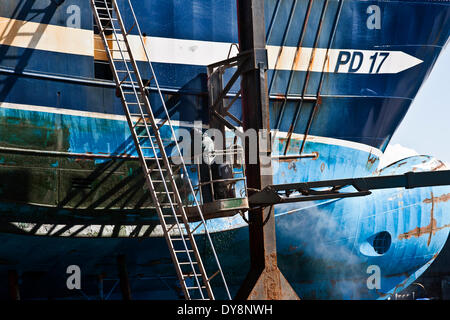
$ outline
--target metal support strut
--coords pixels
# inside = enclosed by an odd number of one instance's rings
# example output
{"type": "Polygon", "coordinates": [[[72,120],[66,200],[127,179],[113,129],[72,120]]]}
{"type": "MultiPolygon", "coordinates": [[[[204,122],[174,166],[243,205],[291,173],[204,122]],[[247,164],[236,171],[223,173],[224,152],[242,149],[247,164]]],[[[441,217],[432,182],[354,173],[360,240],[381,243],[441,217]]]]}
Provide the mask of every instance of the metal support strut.
{"type": "MultiPolygon", "coordinates": [[[[241,83],[243,118],[243,130],[254,129],[258,132],[263,131],[266,137],[270,137],[269,107],[266,71],[268,66],[265,36],[264,11],[264,2],[259,0],[238,0],[239,45],[241,52],[249,52],[250,56],[242,66],[241,83]]],[[[250,242],[251,268],[243,284],[237,294],[235,299],[254,299],[271,300],[284,299],[298,299],[298,297],[278,268],[277,263],[275,226],[273,207],[249,209],[249,232],[250,242]]],[[[248,141],[245,141],[247,185],[249,189],[261,190],[266,186],[272,184],[272,177],[271,160],[271,145],[270,138],[264,144],[258,134],[258,154],[256,164],[249,163],[250,158],[248,141]]]]}

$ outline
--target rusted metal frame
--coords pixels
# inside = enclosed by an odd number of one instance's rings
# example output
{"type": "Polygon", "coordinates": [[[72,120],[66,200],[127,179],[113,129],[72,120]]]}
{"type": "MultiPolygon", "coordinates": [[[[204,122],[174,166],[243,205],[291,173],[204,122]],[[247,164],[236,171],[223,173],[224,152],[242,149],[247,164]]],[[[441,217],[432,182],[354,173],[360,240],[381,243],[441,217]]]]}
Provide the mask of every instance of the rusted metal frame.
{"type": "MultiPolygon", "coordinates": [[[[316,34],[308,65],[308,68],[303,86],[301,97],[303,98],[299,101],[299,105],[296,111],[295,115],[288,132],[286,144],[284,152],[284,155],[286,155],[289,147],[290,141],[302,109],[305,96],[308,86],[309,82],[309,78],[311,74],[311,68],[318,42],[321,32],[323,23],[328,6],[329,0],[325,0],[325,2],[322,8],[319,25],[316,34]]],[[[312,6],[312,0],[310,0],[309,4],[311,7],[309,8],[310,10],[312,6]]],[[[316,97],[317,99],[317,94],[316,97]]],[[[317,100],[316,103],[317,105],[317,100]]]]}
{"type": "MultiPolygon", "coordinates": [[[[239,35],[240,50],[252,50],[254,54],[248,66],[241,76],[242,100],[244,130],[251,129],[264,130],[270,141],[270,116],[267,81],[267,54],[265,36],[264,13],[264,2],[259,0],[237,0],[239,35]]],[[[257,208],[248,211],[249,219],[250,271],[234,299],[281,299],[291,297],[298,298],[281,273],[277,266],[275,225],[273,208],[257,208]]],[[[249,188],[259,190],[272,183],[271,162],[265,165],[263,159],[271,154],[271,144],[268,140],[266,145],[262,145],[258,136],[258,154],[257,163],[253,164],[248,161],[250,159],[249,148],[244,148],[247,166],[246,170],[247,184],[249,188]]],[[[246,147],[249,142],[246,138],[243,142],[246,147]]]]}
{"type": "MultiPolygon", "coordinates": [[[[297,6],[297,0],[294,0],[291,8],[291,12],[290,12],[287,25],[285,30],[283,36],[278,54],[277,58],[276,63],[277,64],[280,58],[287,40],[287,36],[289,32],[291,24],[292,23],[295,12],[295,10],[297,6]]],[[[279,71],[275,69],[268,89],[269,94],[272,90],[273,84],[279,71]]],[[[280,6],[279,5],[281,1],[277,1],[277,6],[280,6]]],[[[270,28],[272,28],[273,21],[272,20],[270,28]]],[[[266,41],[269,39],[268,35],[266,39],[266,41]]],[[[273,19],[274,20],[275,19],[275,15],[273,19]]],[[[270,32],[271,34],[271,29],[270,32]]]]}
{"type": "Polygon", "coordinates": [[[237,70],[235,72],[228,82],[219,95],[214,102],[211,107],[212,110],[215,110],[217,106],[226,96],[226,95],[240,76],[242,72],[242,66],[246,59],[244,59],[239,61],[237,70]]]}
{"type": "Polygon", "coordinates": [[[400,175],[382,176],[359,178],[344,179],[287,184],[273,185],[268,186],[261,191],[253,194],[249,197],[249,204],[255,206],[266,206],[279,203],[297,202],[306,201],[365,196],[371,194],[371,190],[386,189],[402,187],[408,189],[423,187],[441,186],[450,185],[450,170],[444,170],[442,171],[416,172],[410,172],[400,175]],[[339,192],[340,189],[352,186],[357,192],[339,192]],[[324,188],[326,187],[331,188],[327,190],[314,190],[314,188],[324,188]],[[289,196],[298,191],[302,196],[296,195],[291,197],[289,196]],[[279,193],[285,193],[285,198],[279,193]]]}
{"type": "Polygon", "coordinates": [[[347,192],[339,193],[341,192],[330,193],[326,193],[319,195],[312,195],[292,197],[283,197],[278,195],[275,199],[269,199],[266,193],[258,199],[254,196],[249,198],[249,205],[252,207],[258,207],[260,206],[264,207],[271,206],[276,204],[289,203],[293,203],[310,201],[314,201],[336,199],[365,196],[372,194],[370,191],[361,191],[359,192],[347,192]]]}
{"type": "MultiPolygon", "coordinates": [[[[289,78],[288,83],[283,100],[283,103],[281,107],[280,114],[277,120],[276,129],[279,130],[284,113],[285,109],[288,100],[288,95],[291,87],[293,76],[295,72],[293,69],[294,69],[295,63],[295,58],[294,58],[291,69],[291,73],[289,78]]],[[[297,55],[299,49],[303,42],[307,25],[309,18],[313,0],[310,0],[308,4],[307,10],[305,14],[304,20],[301,32],[298,43],[297,44],[297,55]]],[[[303,101],[304,96],[299,100],[303,101]]],[[[273,76],[272,81],[273,82],[274,81],[274,77],[273,76]]],[[[287,141],[287,145],[288,147],[288,143],[287,141]]]]}
{"type": "Polygon", "coordinates": [[[227,111],[224,111],[224,114],[229,117],[234,121],[240,125],[241,127],[242,125],[242,121],[232,114],[227,111]]]}
{"type": "Polygon", "coordinates": [[[359,191],[365,191],[375,189],[382,189],[402,187],[409,189],[420,187],[441,186],[450,184],[450,170],[443,170],[441,171],[415,172],[409,172],[400,175],[382,176],[330,180],[309,182],[296,183],[276,185],[272,185],[271,188],[276,191],[280,191],[288,189],[295,190],[310,190],[314,188],[333,187],[341,189],[346,186],[352,186],[359,191]]]}
{"type": "Polygon", "coordinates": [[[239,54],[234,57],[223,60],[212,64],[208,65],[208,69],[209,69],[211,73],[213,73],[215,68],[221,67],[228,68],[234,67],[236,63],[238,63],[244,59],[247,59],[251,53],[251,49],[246,51],[240,52],[239,54]]]}
{"type": "Polygon", "coordinates": [[[233,130],[236,135],[242,138],[245,138],[244,133],[235,126],[221,115],[215,110],[212,110],[212,115],[213,115],[226,126],[230,129],[233,130]]]}
{"type": "Polygon", "coordinates": [[[239,90],[233,97],[231,101],[224,109],[225,112],[228,112],[231,107],[237,100],[240,97],[242,90],[243,89],[239,89],[239,90]]]}
{"type": "MultiPolygon", "coordinates": [[[[333,30],[332,35],[329,40],[327,47],[326,55],[324,61],[318,87],[317,93],[317,97],[320,97],[320,93],[323,82],[324,75],[324,71],[328,58],[330,48],[335,36],[337,28],[337,24],[341,13],[344,0],[340,0],[339,7],[333,23],[333,30]]],[[[319,101],[317,99],[314,105],[309,118],[300,150],[299,154],[302,154],[305,146],[307,137],[308,137],[311,125],[316,113],[317,108],[319,101]]]]}

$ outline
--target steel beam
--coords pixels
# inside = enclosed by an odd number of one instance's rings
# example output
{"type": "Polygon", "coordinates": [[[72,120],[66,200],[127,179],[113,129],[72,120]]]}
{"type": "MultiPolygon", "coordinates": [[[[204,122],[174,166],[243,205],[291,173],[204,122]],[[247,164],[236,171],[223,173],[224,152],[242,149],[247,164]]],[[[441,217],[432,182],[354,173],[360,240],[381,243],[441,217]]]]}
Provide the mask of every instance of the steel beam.
{"type": "MultiPolygon", "coordinates": [[[[269,137],[264,144],[258,135],[258,152],[256,164],[249,163],[250,158],[248,141],[245,141],[246,163],[246,173],[248,188],[260,190],[267,186],[272,184],[272,173],[271,162],[266,160],[271,158],[269,103],[266,71],[268,67],[265,35],[264,12],[264,2],[259,0],[237,0],[240,51],[251,54],[242,67],[241,84],[242,96],[243,124],[244,130],[254,129],[258,132],[262,131],[269,137]]],[[[297,295],[279,270],[277,264],[276,241],[274,212],[272,207],[253,209],[249,211],[249,227],[250,259],[251,263],[250,270],[235,299],[239,300],[250,299],[267,300],[298,299],[297,295]]]]}
{"type": "Polygon", "coordinates": [[[341,198],[371,195],[371,190],[394,188],[402,187],[408,189],[423,187],[450,185],[450,170],[443,170],[441,171],[415,172],[409,172],[399,175],[378,176],[370,177],[343,179],[296,183],[272,185],[267,186],[260,191],[252,194],[249,198],[249,202],[250,206],[268,206],[283,203],[287,203],[319,200],[341,198]],[[339,192],[342,188],[352,186],[356,191],[339,192]],[[316,190],[313,188],[329,188],[325,190],[316,190]]]}

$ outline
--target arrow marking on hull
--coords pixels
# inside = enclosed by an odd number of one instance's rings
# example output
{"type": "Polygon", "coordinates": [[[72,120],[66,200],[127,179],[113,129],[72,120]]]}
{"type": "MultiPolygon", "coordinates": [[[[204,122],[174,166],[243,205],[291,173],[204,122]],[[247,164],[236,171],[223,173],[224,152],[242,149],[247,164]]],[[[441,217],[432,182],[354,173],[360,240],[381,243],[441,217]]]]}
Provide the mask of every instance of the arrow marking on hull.
{"type": "Polygon", "coordinates": [[[267,46],[268,51],[269,69],[284,70],[307,71],[317,72],[340,73],[375,74],[393,74],[398,73],[413,67],[423,62],[423,61],[401,51],[387,51],[365,50],[341,49],[332,49],[328,50],[328,59],[326,59],[327,53],[327,49],[321,48],[307,48],[287,47],[267,46]]]}

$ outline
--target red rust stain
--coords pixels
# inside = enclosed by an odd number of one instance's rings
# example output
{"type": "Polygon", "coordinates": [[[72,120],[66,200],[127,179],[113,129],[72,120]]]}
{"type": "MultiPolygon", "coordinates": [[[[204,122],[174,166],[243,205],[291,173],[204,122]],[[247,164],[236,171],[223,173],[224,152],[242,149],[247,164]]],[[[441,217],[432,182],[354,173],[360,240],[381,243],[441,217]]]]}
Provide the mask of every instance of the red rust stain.
{"type": "Polygon", "coordinates": [[[311,54],[310,62],[308,67],[308,71],[312,71],[312,65],[313,67],[316,52],[316,48],[315,50],[314,48],[311,54]]]}
{"type": "Polygon", "coordinates": [[[264,286],[267,298],[270,300],[279,300],[282,295],[281,288],[281,284],[280,273],[277,266],[277,260],[276,253],[272,253],[268,256],[266,256],[266,268],[264,286]]]}
{"type": "Polygon", "coordinates": [[[326,61],[326,69],[327,73],[331,72],[329,71],[330,69],[330,60],[328,54],[327,52],[326,61]]]}
{"type": "Polygon", "coordinates": [[[316,101],[317,106],[321,105],[322,103],[322,96],[318,95],[317,98],[317,103],[316,101]]]}
{"type": "Polygon", "coordinates": [[[434,197],[430,199],[428,198],[423,201],[425,203],[433,203],[446,202],[450,200],[450,193],[448,193],[438,197],[434,197]]]}
{"type": "MultiPolygon", "coordinates": [[[[400,234],[398,237],[399,240],[408,239],[414,237],[418,237],[428,234],[429,235],[428,239],[427,246],[429,246],[431,241],[432,236],[438,231],[445,228],[450,227],[450,223],[441,227],[437,227],[437,222],[434,216],[434,212],[435,204],[440,201],[436,199],[439,199],[443,197],[434,198],[432,191],[431,193],[431,199],[425,199],[423,202],[432,204],[430,215],[430,224],[426,226],[422,227],[417,227],[410,231],[406,233],[400,234]]],[[[449,195],[444,195],[447,196],[449,195]]]]}
{"type": "Polygon", "coordinates": [[[375,156],[371,154],[373,153],[369,153],[369,155],[367,161],[366,167],[369,169],[372,167],[378,158],[375,156]]]}
{"type": "Polygon", "coordinates": [[[282,58],[284,48],[285,47],[281,46],[278,55],[276,64],[275,69],[280,69],[280,66],[282,62],[281,56],[282,58]]]}
{"type": "Polygon", "coordinates": [[[431,171],[437,171],[442,168],[446,169],[444,168],[446,168],[445,164],[441,162],[438,166],[432,169],[431,171]]]}
{"type": "Polygon", "coordinates": [[[400,167],[407,163],[408,162],[402,162],[398,164],[397,167],[400,167]]]}
{"type": "Polygon", "coordinates": [[[288,163],[294,160],[288,158],[286,158],[288,159],[284,158],[281,158],[277,160],[280,162],[286,162],[288,163]]]}
{"type": "Polygon", "coordinates": [[[293,70],[299,70],[299,66],[301,53],[301,47],[298,47],[295,55],[294,61],[293,70]]]}
{"type": "Polygon", "coordinates": [[[371,155],[370,153],[367,161],[367,162],[373,165],[377,159],[376,157],[371,157],[371,155]]]}

